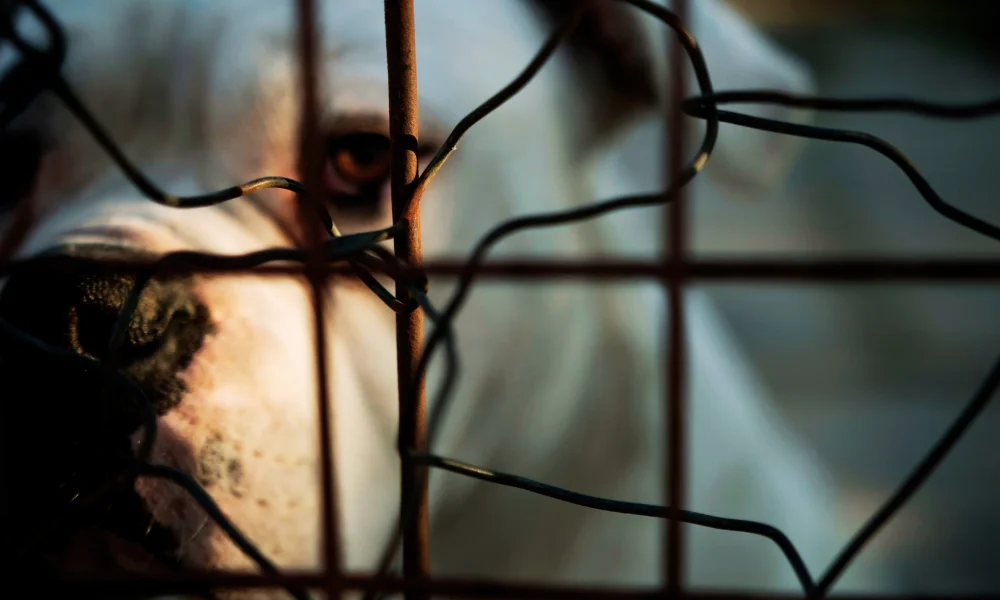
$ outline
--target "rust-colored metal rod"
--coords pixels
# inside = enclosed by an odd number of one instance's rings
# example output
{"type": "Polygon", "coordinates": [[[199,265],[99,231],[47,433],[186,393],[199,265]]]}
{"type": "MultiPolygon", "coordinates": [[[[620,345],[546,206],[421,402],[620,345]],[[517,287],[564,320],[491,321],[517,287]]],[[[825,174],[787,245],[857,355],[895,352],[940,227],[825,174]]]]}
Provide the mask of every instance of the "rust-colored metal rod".
{"type": "MultiPolygon", "coordinates": [[[[684,525],[678,517],[685,504],[686,490],[685,456],[686,446],[685,407],[686,375],[684,291],[683,275],[686,264],[686,190],[682,187],[664,212],[667,253],[664,260],[664,283],[669,303],[669,318],[667,324],[667,346],[666,427],[667,432],[666,455],[666,497],[673,514],[666,524],[666,558],[665,571],[668,595],[677,599],[684,590],[684,525]]],[[[669,179],[665,187],[678,180],[684,168],[685,143],[683,101],[686,94],[687,74],[686,54],[682,44],[674,32],[669,30],[670,63],[669,68],[669,99],[666,123],[666,144],[669,179]]],[[[674,10],[681,24],[687,25],[687,0],[674,0],[674,10]]]]}
{"type": "Polygon", "coordinates": [[[333,409],[329,394],[327,328],[324,304],[329,275],[324,267],[324,258],[321,245],[323,241],[315,220],[323,204],[317,193],[321,186],[325,157],[320,130],[318,48],[320,37],[319,21],[314,0],[297,0],[297,13],[301,79],[300,167],[306,192],[301,198],[299,214],[302,232],[309,247],[304,269],[310,284],[314,317],[315,354],[317,378],[317,395],[320,435],[321,501],[320,523],[325,566],[325,590],[327,598],[334,600],[341,596],[341,559],[339,518],[333,421],[333,409]]]}
{"type": "MultiPolygon", "coordinates": [[[[478,269],[478,277],[503,280],[536,281],[558,278],[565,279],[620,281],[671,278],[678,272],[688,283],[742,285],[751,282],[786,285],[812,285],[824,283],[850,283],[867,284],[900,283],[1000,284],[1000,259],[974,259],[970,260],[925,258],[893,260],[873,259],[846,259],[714,258],[710,259],[691,259],[677,272],[672,265],[665,269],[661,261],[623,259],[557,261],[529,259],[506,259],[487,262],[478,269]]],[[[452,278],[462,273],[464,262],[436,260],[424,263],[420,269],[433,278],[452,278]]]]}
{"type": "MultiPolygon", "coordinates": [[[[403,221],[403,231],[394,238],[395,256],[410,264],[419,264],[422,258],[419,197],[411,197],[417,176],[418,160],[418,116],[414,0],[385,0],[385,15],[389,100],[392,214],[395,222],[403,221]],[[411,202],[414,209],[406,211],[411,202]]],[[[399,405],[399,445],[401,461],[401,518],[403,541],[403,575],[406,580],[421,580],[427,577],[429,567],[428,550],[428,490],[424,482],[427,468],[416,465],[408,457],[410,449],[421,449],[425,446],[426,424],[426,408],[424,387],[415,375],[423,340],[423,312],[418,310],[396,315],[397,366],[399,405]]],[[[403,286],[397,286],[395,295],[404,305],[410,301],[409,294],[403,286]]],[[[411,590],[406,592],[406,600],[418,600],[427,597],[425,592],[411,590]]]]}
{"type": "MultiPolygon", "coordinates": [[[[88,597],[100,593],[120,593],[153,592],[165,594],[203,591],[206,586],[228,589],[271,588],[286,586],[317,588],[324,585],[325,577],[320,574],[309,573],[261,574],[229,572],[184,572],[135,576],[80,576],[59,581],[49,580],[42,582],[30,577],[8,579],[6,583],[34,589],[39,597],[71,593],[88,597]]],[[[444,578],[422,581],[405,581],[397,577],[376,577],[345,573],[342,582],[344,589],[361,591],[382,590],[393,593],[415,590],[441,597],[520,598],[563,600],[631,600],[649,599],[663,600],[663,589],[655,588],[538,584],[528,582],[510,583],[484,579],[444,578]]],[[[801,593],[749,593],[736,591],[690,590],[684,595],[693,600],[794,600],[803,598],[801,593]]],[[[830,594],[827,599],[864,600],[966,600],[994,598],[995,595],[952,594],[948,595],[864,594],[830,594]]]]}
{"type": "MultiPolygon", "coordinates": [[[[990,285],[1000,284],[1000,259],[948,259],[926,258],[904,259],[800,259],[790,258],[745,259],[735,258],[690,259],[680,271],[687,282],[741,285],[751,281],[775,284],[860,283],[976,283],[990,285]]],[[[477,278],[531,282],[555,278],[612,281],[666,279],[674,276],[673,267],[664,267],[662,261],[627,259],[575,260],[515,259],[492,260],[477,268],[477,278]]],[[[183,275],[199,273],[223,276],[303,276],[308,268],[301,263],[267,264],[250,269],[229,263],[197,265],[169,265],[156,272],[162,275],[183,275]]],[[[425,273],[432,278],[452,278],[461,275],[466,267],[463,260],[441,259],[422,263],[420,267],[401,268],[403,274],[425,273]]],[[[0,277],[16,272],[51,273],[77,270],[79,262],[73,259],[13,268],[0,262],[0,277]]],[[[121,260],[117,261],[86,261],[86,268],[99,272],[146,269],[155,263],[147,260],[121,260]]],[[[356,272],[345,263],[324,265],[324,271],[330,275],[356,277],[356,272]]]]}

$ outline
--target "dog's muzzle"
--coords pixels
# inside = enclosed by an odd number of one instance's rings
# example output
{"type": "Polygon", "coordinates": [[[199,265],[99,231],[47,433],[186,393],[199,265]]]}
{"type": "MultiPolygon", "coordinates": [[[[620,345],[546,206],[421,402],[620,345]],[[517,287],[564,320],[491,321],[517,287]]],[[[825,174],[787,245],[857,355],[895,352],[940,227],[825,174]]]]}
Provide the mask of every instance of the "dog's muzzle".
{"type": "MultiPolygon", "coordinates": [[[[100,488],[126,470],[133,458],[131,437],[142,423],[135,395],[96,364],[100,360],[136,382],[156,414],[164,414],[180,402],[187,391],[182,376],[212,329],[208,308],[196,296],[192,277],[153,278],[144,288],[123,342],[110,362],[110,341],[119,315],[136,281],[135,270],[112,271],[96,263],[101,260],[136,261],[150,258],[137,251],[102,245],[78,245],[54,248],[45,254],[93,259],[89,265],[63,270],[11,275],[0,294],[0,317],[13,327],[51,345],[94,359],[94,368],[71,367],[34,352],[21,353],[6,340],[0,350],[0,440],[5,472],[0,474],[3,495],[13,543],[26,542],[47,523],[86,494],[100,488]]],[[[127,481],[92,510],[83,526],[98,526],[126,540],[149,542],[154,522],[127,481]]],[[[158,551],[169,555],[169,532],[159,531],[158,551]]]]}

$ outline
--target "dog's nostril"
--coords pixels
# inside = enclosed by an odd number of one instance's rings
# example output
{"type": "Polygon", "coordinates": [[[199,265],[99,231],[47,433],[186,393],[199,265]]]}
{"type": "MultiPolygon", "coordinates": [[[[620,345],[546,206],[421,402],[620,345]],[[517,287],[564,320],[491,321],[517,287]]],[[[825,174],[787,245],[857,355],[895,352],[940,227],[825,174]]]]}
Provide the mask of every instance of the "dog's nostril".
{"type": "MultiPolygon", "coordinates": [[[[16,327],[49,343],[98,359],[107,359],[112,334],[122,309],[136,281],[134,272],[116,272],[93,267],[83,267],[70,271],[48,272],[44,275],[27,273],[10,277],[0,294],[0,316],[16,327]]],[[[117,365],[135,378],[144,388],[159,411],[163,412],[177,403],[184,388],[177,375],[189,365],[210,329],[208,310],[194,295],[191,278],[172,278],[161,280],[155,278],[145,285],[137,307],[131,317],[124,343],[115,354],[117,365]]],[[[121,260],[143,258],[138,252],[94,245],[53,250],[49,253],[100,259],[121,260]]]]}
{"type": "MultiPolygon", "coordinates": [[[[113,329],[136,279],[134,273],[106,271],[100,269],[84,267],[70,271],[49,272],[43,275],[19,274],[9,279],[0,297],[0,315],[14,325],[50,343],[96,358],[105,358],[113,329]]],[[[181,288],[185,285],[174,282],[164,284],[154,281],[146,285],[129,325],[125,351],[154,343],[164,335],[170,318],[189,309],[179,297],[188,295],[181,288]]],[[[102,249],[83,251],[73,249],[72,256],[95,258],[110,255],[102,249]]],[[[51,255],[71,252],[59,250],[47,253],[51,255]]],[[[115,258],[126,258],[125,253],[119,252],[115,258]]]]}
{"type": "MultiPolygon", "coordinates": [[[[52,326],[58,328],[72,350],[98,358],[107,358],[109,343],[123,307],[135,284],[136,277],[131,274],[81,274],[52,282],[34,291],[35,295],[50,296],[52,326]]],[[[153,280],[145,286],[136,309],[131,316],[123,347],[119,349],[117,358],[122,365],[153,352],[166,341],[170,328],[183,326],[196,316],[197,308],[185,284],[178,282],[163,283],[153,280]]],[[[0,314],[4,305],[0,300],[0,314]]]]}
{"type": "MultiPolygon", "coordinates": [[[[17,346],[0,343],[0,378],[6,391],[0,399],[0,459],[6,463],[5,488],[0,490],[10,513],[19,519],[0,522],[7,540],[17,549],[35,537],[39,526],[83,497],[130,473],[135,452],[129,436],[138,429],[143,419],[134,389],[104,376],[103,370],[66,368],[35,353],[22,354],[17,346]]],[[[13,326],[49,343],[102,361],[108,358],[110,341],[120,313],[136,281],[135,273],[82,265],[70,270],[17,274],[9,278],[0,292],[0,316],[13,326]]],[[[153,279],[146,284],[113,365],[136,381],[156,413],[163,414],[180,402],[187,391],[183,375],[211,329],[208,310],[197,298],[190,278],[153,279]]],[[[116,488],[88,513],[75,517],[77,524],[98,524],[122,538],[150,547],[150,515],[121,508],[142,506],[131,485],[116,488]]],[[[146,258],[137,252],[96,245],[56,248],[47,254],[115,261],[146,258]]],[[[65,541],[56,534],[37,552],[61,552],[65,541]]],[[[170,544],[163,541],[158,552],[170,554],[170,544]]]]}

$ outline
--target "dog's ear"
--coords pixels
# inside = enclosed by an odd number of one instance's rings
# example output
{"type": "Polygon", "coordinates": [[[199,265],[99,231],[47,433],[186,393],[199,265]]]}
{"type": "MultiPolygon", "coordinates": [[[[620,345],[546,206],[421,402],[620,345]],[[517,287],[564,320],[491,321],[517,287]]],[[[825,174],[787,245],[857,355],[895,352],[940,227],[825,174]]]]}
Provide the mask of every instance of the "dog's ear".
{"type": "MultiPolygon", "coordinates": [[[[586,133],[585,147],[608,140],[623,127],[655,111],[664,111],[669,100],[668,62],[673,36],[662,22],[627,4],[614,0],[592,1],[569,43],[571,56],[588,81],[597,82],[581,92],[591,127],[586,133]]],[[[804,94],[814,91],[814,83],[808,67],[779,46],[722,0],[688,0],[688,27],[703,52],[716,91],[752,88],[804,94]]],[[[707,174],[730,198],[753,199],[771,195],[788,174],[803,146],[799,139],[723,124],[707,174]]],[[[811,113],[774,106],[739,106],[734,110],[774,119],[806,122],[811,113]]],[[[555,24],[585,0],[532,0],[555,24]]],[[[698,94],[693,76],[689,78],[688,96],[698,94]]],[[[652,0],[656,4],[673,9],[673,0],[652,0]]],[[[703,132],[703,123],[695,122],[692,127],[703,132]]]]}
{"type": "MultiPolygon", "coordinates": [[[[650,53],[652,48],[647,39],[641,21],[644,17],[639,11],[621,2],[609,1],[591,1],[584,11],[577,28],[567,41],[572,62],[594,85],[590,86],[581,99],[585,101],[588,121],[595,126],[589,134],[599,140],[636,115],[657,108],[662,95],[653,70],[654,61],[650,53]]],[[[584,0],[532,0],[554,27],[571,14],[584,0]]]]}
{"type": "MultiPolygon", "coordinates": [[[[715,91],[743,89],[764,89],[793,94],[809,94],[815,92],[815,83],[809,66],[776,43],[761,30],[722,0],[688,0],[688,28],[698,43],[705,58],[715,91]]],[[[730,125],[722,123],[716,148],[706,173],[728,197],[749,200],[763,199],[772,195],[784,184],[803,147],[803,141],[799,138],[730,125]]],[[[724,108],[747,114],[783,121],[804,123],[812,119],[812,113],[774,105],[737,105],[724,108]]],[[[699,94],[694,78],[690,77],[688,95],[699,94]]],[[[659,24],[648,18],[643,24],[655,28],[659,24]]],[[[655,68],[666,76],[666,64],[655,68]]],[[[660,35],[660,43],[665,45],[668,37],[660,35]]],[[[699,122],[699,131],[703,131],[703,123],[699,122]]]]}
{"type": "MultiPolygon", "coordinates": [[[[599,84],[596,90],[591,86],[581,93],[598,129],[588,131],[589,142],[613,141],[611,136],[640,119],[639,127],[655,126],[647,117],[655,110],[664,113],[671,94],[669,83],[669,59],[675,37],[662,22],[621,1],[600,0],[591,2],[575,35],[569,40],[573,60],[585,68],[584,74],[599,84]]],[[[764,89],[800,94],[813,93],[814,83],[808,66],[779,46],[722,0],[688,0],[687,29],[695,38],[705,58],[715,90],[764,89]]],[[[802,147],[801,139],[723,124],[713,157],[705,175],[712,179],[729,198],[754,199],[770,196],[786,178],[802,147]]],[[[768,118],[797,122],[809,121],[812,113],[775,106],[737,106],[734,110],[768,118]]],[[[532,0],[554,19],[566,16],[583,0],[532,0]]],[[[688,97],[699,93],[694,76],[688,76],[688,97]]],[[[705,123],[693,120],[691,138],[699,137],[705,123]]],[[[674,0],[651,0],[656,4],[674,9],[674,0]]]]}

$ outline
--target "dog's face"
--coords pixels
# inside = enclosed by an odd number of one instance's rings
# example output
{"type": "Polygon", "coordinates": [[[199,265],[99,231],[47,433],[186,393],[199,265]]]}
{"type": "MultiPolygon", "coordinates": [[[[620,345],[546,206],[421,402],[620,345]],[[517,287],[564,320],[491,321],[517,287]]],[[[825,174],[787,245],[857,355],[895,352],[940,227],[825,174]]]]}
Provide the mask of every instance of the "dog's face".
{"type": "MultiPolygon", "coordinates": [[[[319,454],[314,317],[306,282],[292,276],[203,275],[150,287],[141,307],[123,354],[121,367],[144,387],[159,412],[159,440],[151,458],[194,475],[236,524],[279,566],[305,568],[319,566],[320,533],[319,454]]],[[[69,38],[68,81],[141,169],[173,195],[202,193],[272,173],[298,178],[299,77],[293,2],[192,2],[155,0],[129,3],[51,3],[69,38]]],[[[45,103],[22,128],[49,137],[32,197],[38,222],[17,254],[23,257],[55,252],[92,257],[126,258],[184,250],[233,255],[299,243],[304,234],[294,196],[284,191],[265,192],[216,207],[179,210],[145,200],[62,107],[45,103]]],[[[329,286],[325,313],[330,394],[334,408],[339,497],[349,564],[370,567],[388,535],[396,504],[394,315],[365,288],[346,278],[329,286]]],[[[381,3],[364,0],[320,2],[323,129],[327,152],[323,191],[332,217],[344,233],[382,228],[391,223],[388,175],[388,102],[384,21],[381,3]]],[[[533,101],[553,105],[554,86],[543,78],[509,108],[500,124],[473,133],[453,166],[476,174],[462,180],[445,171],[424,199],[425,250],[429,257],[469,243],[492,222],[518,211],[512,201],[542,206],[545,194],[566,195],[558,176],[539,181],[513,175],[525,166],[557,173],[566,171],[567,139],[549,111],[529,110],[533,101]],[[503,156],[527,136],[535,139],[512,159],[503,156]],[[454,235],[456,218],[467,228],[454,235]]],[[[444,129],[492,94],[528,62],[545,27],[526,3],[449,1],[430,2],[418,10],[422,157],[424,164],[448,131],[444,129]]],[[[4,310],[6,319],[50,341],[96,358],[105,355],[113,318],[132,280],[72,274],[43,279],[31,275],[7,281],[4,310]]],[[[135,487],[148,511],[149,523],[164,527],[183,563],[203,567],[245,567],[251,564],[179,487],[166,481],[140,478],[135,487]]]]}
{"type": "MultiPolygon", "coordinates": [[[[160,437],[151,459],[194,475],[238,526],[280,567],[311,568],[321,565],[319,442],[315,324],[308,285],[297,277],[219,274],[156,282],[145,293],[119,365],[144,388],[158,410],[160,437]]],[[[61,0],[48,3],[70,37],[66,78],[135,163],[166,191],[178,195],[204,193],[266,175],[299,176],[298,138],[300,95],[294,3],[263,0],[147,0],[134,2],[61,0]]],[[[45,142],[30,196],[37,222],[17,256],[54,252],[122,258],[184,250],[231,255],[300,243],[304,235],[294,195],[269,190],[222,205],[186,210],[162,207],[144,198],[63,107],[47,97],[17,127],[45,142]]],[[[565,207],[591,198],[593,182],[579,175],[589,157],[580,147],[607,133],[608,124],[591,118],[584,88],[561,54],[528,88],[471,132],[422,200],[425,256],[462,254],[490,225],[516,214],[565,207]]],[[[324,322],[343,540],[348,568],[371,568],[386,540],[398,506],[394,314],[358,282],[342,277],[328,286],[324,322]]],[[[385,28],[382,4],[371,0],[319,1],[322,131],[327,151],[323,193],[331,215],[345,234],[390,225],[385,28]]],[[[435,0],[417,4],[421,158],[424,165],[454,124],[508,82],[526,65],[550,29],[542,11],[528,0],[435,0]]],[[[239,568],[252,565],[184,491],[170,482],[141,478],[124,502],[135,512],[107,533],[69,540],[52,555],[72,568],[111,564],[132,568],[152,531],[165,551],[189,566],[239,568]]],[[[5,282],[2,317],[54,343],[91,356],[102,356],[130,280],[80,273],[44,279],[25,275],[5,282]]],[[[570,312],[525,314],[497,292],[485,319],[481,309],[458,322],[464,350],[484,352],[485,345],[553,318],[569,319],[570,312]]],[[[534,254],[579,249],[576,233],[560,231],[544,236],[527,235],[501,247],[499,253],[534,254]]],[[[60,425],[60,431],[88,435],[107,424],[77,406],[79,422],[60,425]]],[[[441,302],[449,288],[445,281],[431,297],[441,302]]],[[[71,465],[60,476],[70,478],[79,470],[71,465]]]]}

